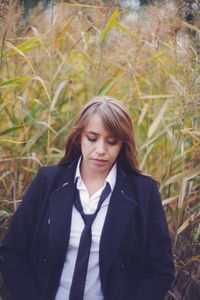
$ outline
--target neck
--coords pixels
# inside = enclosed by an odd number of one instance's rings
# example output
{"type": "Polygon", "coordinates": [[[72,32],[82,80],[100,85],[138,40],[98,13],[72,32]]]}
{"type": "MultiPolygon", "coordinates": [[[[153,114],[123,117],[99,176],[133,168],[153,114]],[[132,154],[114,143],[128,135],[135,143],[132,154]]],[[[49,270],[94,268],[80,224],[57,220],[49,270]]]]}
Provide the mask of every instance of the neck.
{"type": "Polygon", "coordinates": [[[106,178],[108,174],[96,172],[91,172],[85,168],[84,167],[82,164],[80,167],[80,171],[82,179],[84,182],[90,195],[91,195],[101,188],[103,186],[105,179],[106,178]]]}

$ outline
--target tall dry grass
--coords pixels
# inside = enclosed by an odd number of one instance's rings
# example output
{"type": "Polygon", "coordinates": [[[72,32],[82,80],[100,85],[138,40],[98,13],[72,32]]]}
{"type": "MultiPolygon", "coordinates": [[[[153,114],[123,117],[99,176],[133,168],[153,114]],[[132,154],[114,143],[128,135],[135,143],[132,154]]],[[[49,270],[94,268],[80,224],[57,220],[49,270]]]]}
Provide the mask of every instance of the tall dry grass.
{"type": "Polygon", "coordinates": [[[77,111],[91,96],[107,94],[119,98],[129,109],[133,118],[138,144],[138,152],[142,169],[160,179],[163,204],[166,210],[170,231],[172,236],[177,273],[176,279],[166,299],[197,299],[200,288],[199,247],[200,225],[200,191],[199,187],[200,171],[200,148],[199,113],[200,79],[199,70],[200,66],[199,47],[200,22],[198,15],[192,24],[185,21],[175,2],[169,1],[150,5],[136,13],[118,8],[116,1],[111,1],[106,5],[102,1],[75,3],[52,1],[49,9],[45,10],[40,6],[31,11],[26,20],[21,18],[23,10],[16,0],[12,0],[2,6],[1,23],[1,44],[0,121],[0,213],[1,237],[5,231],[10,217],[20,201],[22,195],[31,179],[41,165],[57,162],[63,154],[64,139],[73,118],[77,111]]]}

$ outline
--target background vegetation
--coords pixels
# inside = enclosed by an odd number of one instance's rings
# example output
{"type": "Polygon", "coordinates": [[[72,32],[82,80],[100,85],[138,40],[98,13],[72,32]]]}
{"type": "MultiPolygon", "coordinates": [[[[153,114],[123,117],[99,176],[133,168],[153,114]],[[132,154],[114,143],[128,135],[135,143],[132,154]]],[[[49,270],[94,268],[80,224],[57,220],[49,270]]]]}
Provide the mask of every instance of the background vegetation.
{"type": "MultiPolygon", "coordinates": [[[[21,4],[22,2],[26,10],[27,9],[32,8],[36,6],[40,1],[41,3],[42,1],[43,5],[48,5],[46,4],[51,3],[52,0],[20,0],[21,4]]],[[[152,1],[150,0],[138,0],[139,1],[141,5],[146,4],[152,1]]],[[[84,2],[87,3],[89,2],[88,0],[84,1],[86,0],[80,0],[75,2],[79,3],[78,2],[83,4],[84,2]]],[[[127,0],[118,0],[114,2],[116,2],[121,3],[127,0]]],[[[109,2],[108,0],[104,0],[101,2],[105,3],[109,2]]],[[[133,2],[138,1],[136,0],[129,1],[131,0],[127,1],[130,3],[133,2]]],[[[74,1],[68,1],[66,0],[61,2],[67,2],[69,3],[74,1]]],[[[58,0],[57,2],[59,2],[58,0]]],[[[91,2],[92,2],[91,0],[90,3],[91,2]]]]}
{"type": "MultiPolygon", "coordinates": [[[[87,1],[83,4],[77,3],[57,3],[53,1],[51,6],[44,11],[41,5],[30,11],[26,19],[22,18],[23,8],[17,0],[1,2],[0,19],[0,77],[0,234],[2,239],[11,217],[21,199],[23,192],[41,165],[45,164],[56,163],[63,154],[64,140],[71,122],[78,109],[92,96],[105,94],[119,98],[129,109],[133,118],[138,144],[138,153],[142,169],[158,178],[161,183],[160,188],[172,238],[177,272],[176,279],[166,299],[200,299],[200,253],[199,249],[200,225],[200,191],[199,187],[200,171],[200,133],[199,129],[200,63],[200,45],[199,41],[200,23],[198,9],[192,22],[187,22],[185,5],[178,6],[176,1],[162,1],[147,6],[137,12],[130,12],[123,8],[118,8],[116,1],[87,1]]],[[[2,287],[0,293],[3,300],[7,297],[2,287]]]]}

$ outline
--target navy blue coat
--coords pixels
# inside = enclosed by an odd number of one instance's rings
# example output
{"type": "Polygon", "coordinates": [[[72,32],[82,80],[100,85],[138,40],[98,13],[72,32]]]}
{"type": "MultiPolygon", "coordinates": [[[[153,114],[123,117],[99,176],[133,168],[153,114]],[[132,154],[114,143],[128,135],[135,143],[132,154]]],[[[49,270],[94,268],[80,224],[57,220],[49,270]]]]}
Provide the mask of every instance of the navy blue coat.
{"type": "MultiPolygon", "coordinates": [[[[161,300],[169,288],[174,276],[174,270],[169,233],[156,182],[149,177],[131,172],[126,172],[118,165],[116,184],[110,200],[100,242],[99,264],[100,268],[100,279],[105,300],[161,300]]],[[[71,218],[75,187],[74,182],[74,177],[77,161],[69,165],[59,165],[42,167],[31,184],[13,218],[11,224],[0,251],[1,266],[5,283],[14,300],[54,300],[59,283],[69,241],[71,218]]]]}

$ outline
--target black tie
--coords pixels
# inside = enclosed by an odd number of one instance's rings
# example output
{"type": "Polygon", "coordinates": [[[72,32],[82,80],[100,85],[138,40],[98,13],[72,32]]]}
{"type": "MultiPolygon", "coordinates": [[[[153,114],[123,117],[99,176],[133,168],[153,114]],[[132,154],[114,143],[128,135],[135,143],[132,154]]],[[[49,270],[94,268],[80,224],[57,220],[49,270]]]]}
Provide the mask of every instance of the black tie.
{"type": "Polygon", "coordinates": [[[94,214],[85,214],[80,200],[79,191],[76,191],[75,200],[75,206],[80,213],[84,222],[85,226],[82,232],[80,240],[78,252],[71,286],[70,291],[69,300],[83,300],[87,271],[91,245],[92,239],[91,228],[95,218],[99,211],[103,202],[107,197],[110,194],[111,190],[109,183],[107,183],[101,194],[97,208],[94,214]]]}

